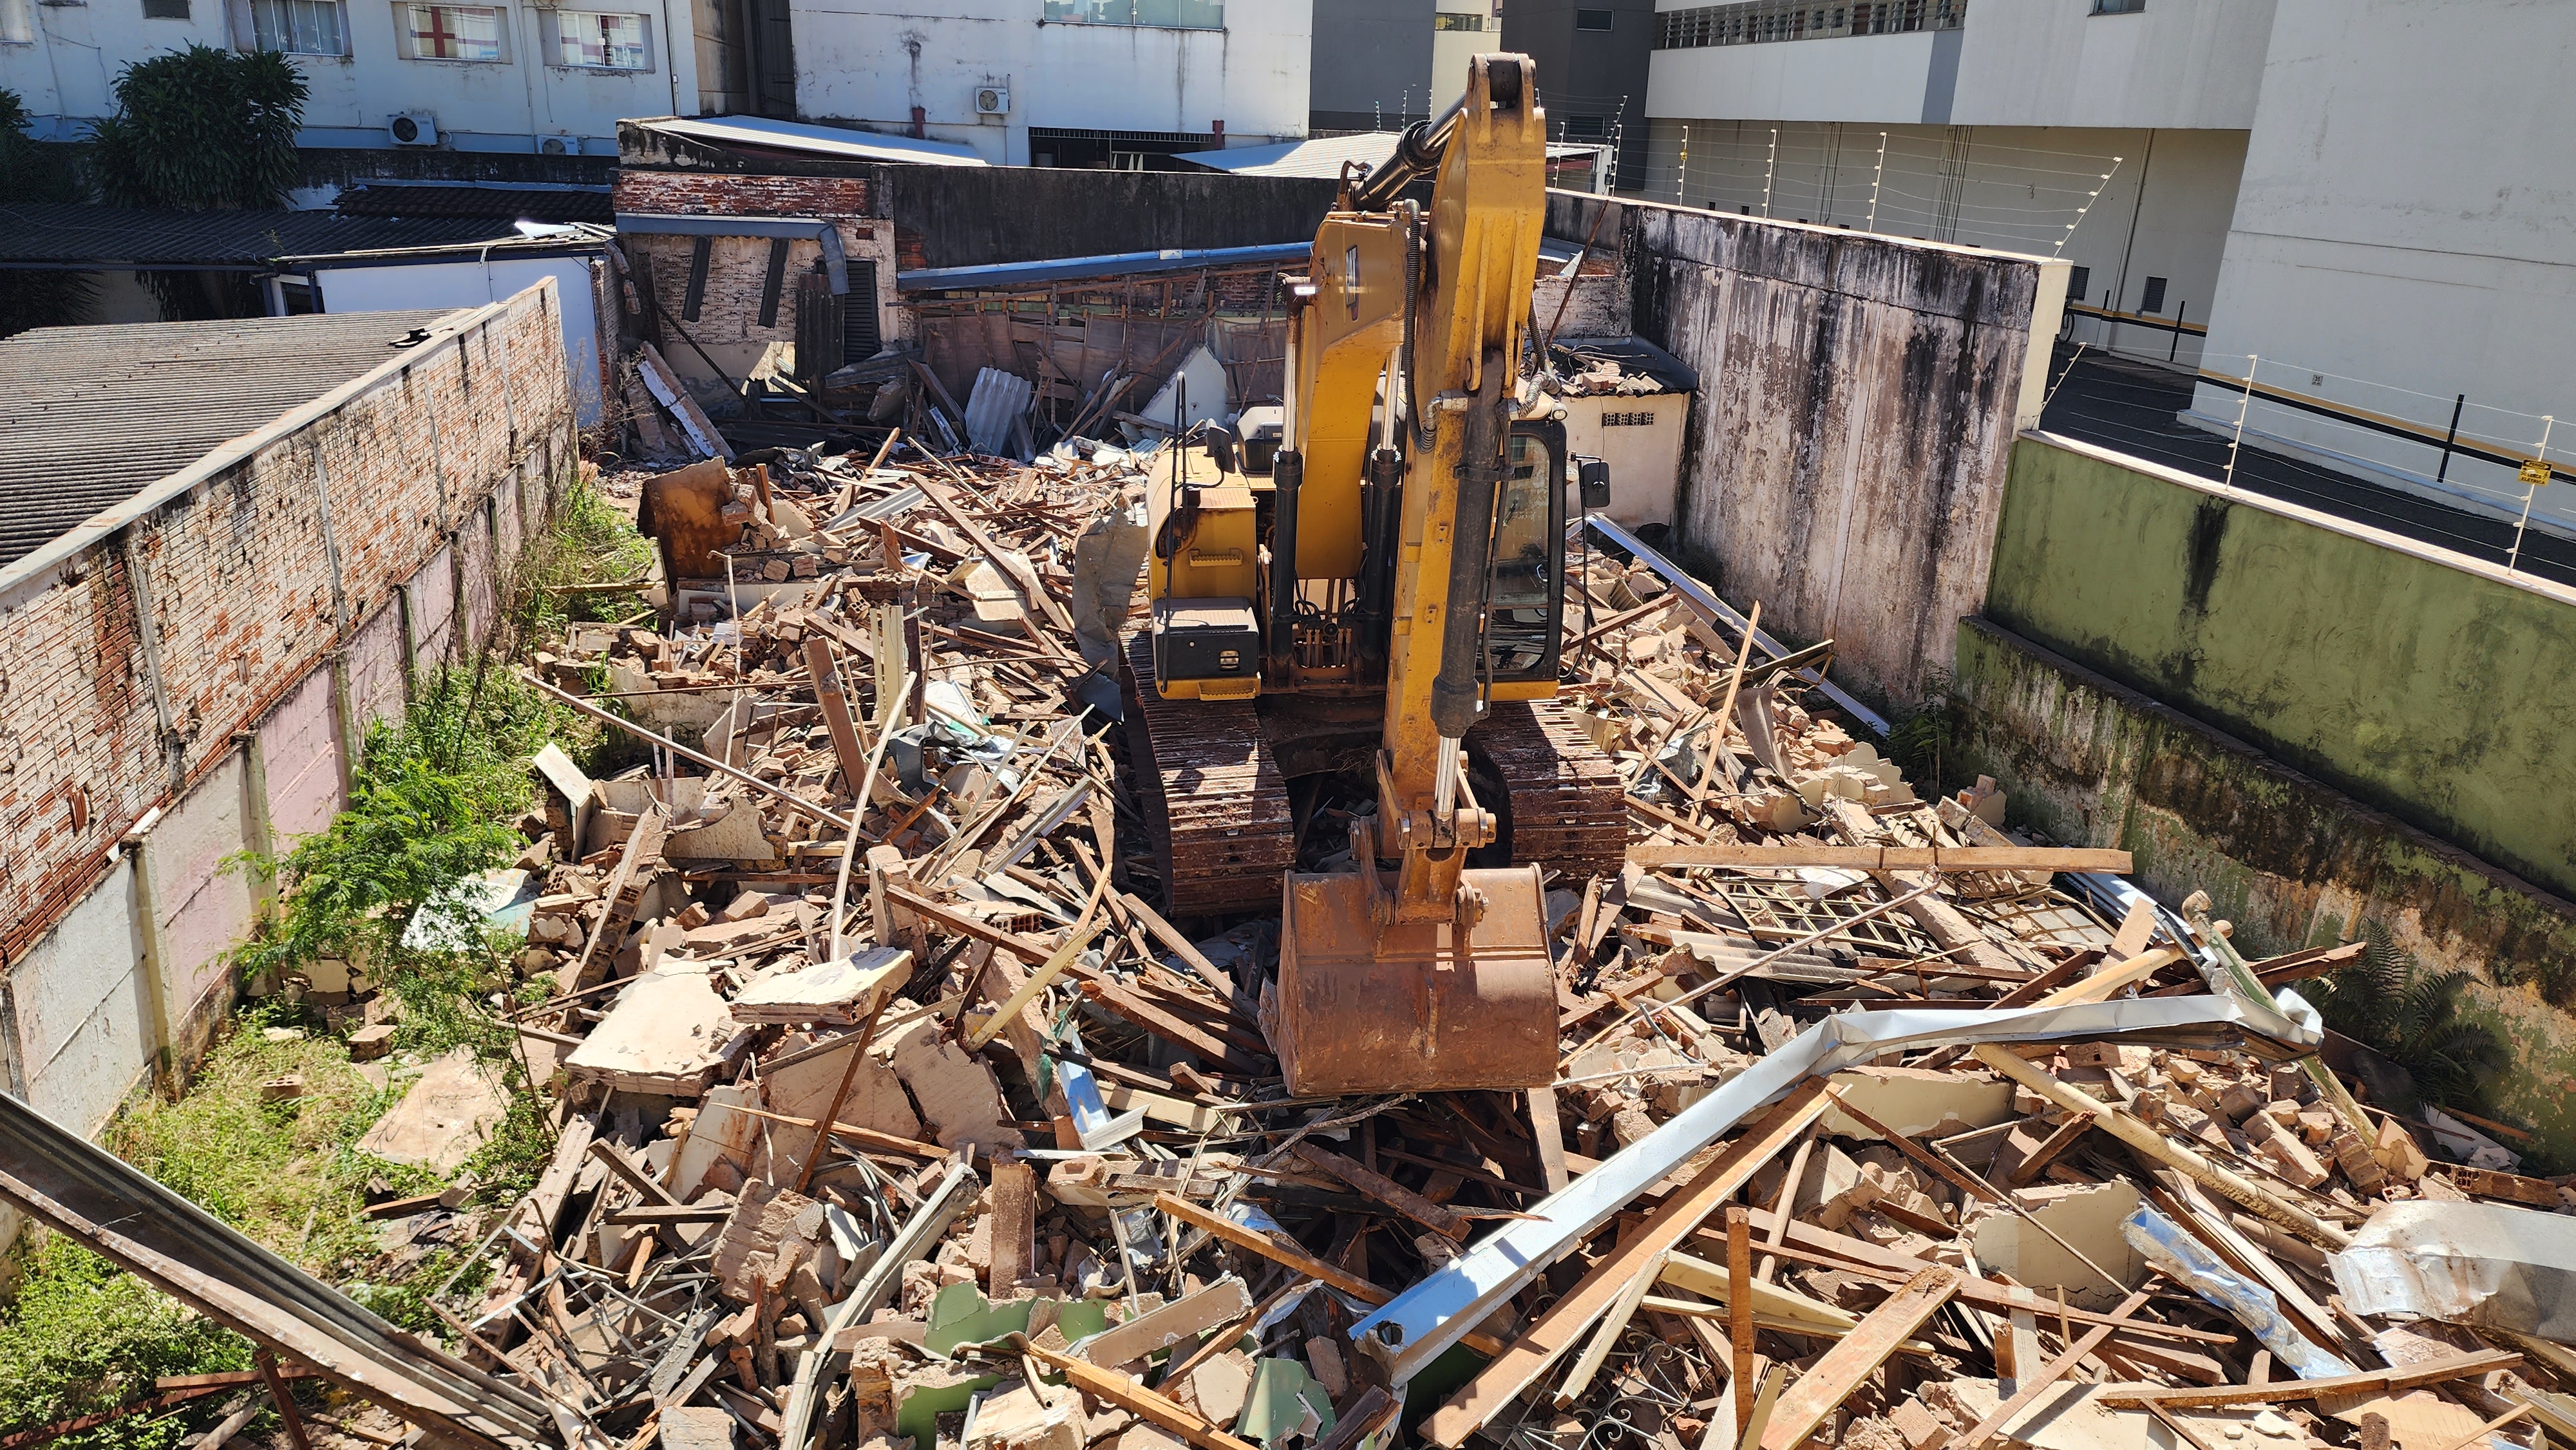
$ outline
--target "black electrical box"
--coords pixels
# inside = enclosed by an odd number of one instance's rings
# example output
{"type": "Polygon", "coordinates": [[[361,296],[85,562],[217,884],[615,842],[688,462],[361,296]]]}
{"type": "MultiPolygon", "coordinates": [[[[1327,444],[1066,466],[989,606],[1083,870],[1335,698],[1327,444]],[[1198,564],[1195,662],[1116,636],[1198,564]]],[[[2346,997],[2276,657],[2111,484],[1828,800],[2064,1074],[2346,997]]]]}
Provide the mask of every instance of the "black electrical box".
{"type": "Polygon", "coordinates": [[[1159,680],[1201,680],[1251,677],[1257,675],[1262,643],[1251,600],[1239,597],[1163,599],[1152,605],[1152,647],[1156,675],[1159,680]]]}
{"type": "Polygon", "coordinates": [[[1271,475],[1275,455],[1284,442],[1284,409],[1277,405],[1261,405],[1243,409],[1235,421],[1233,431],[1240,443],[1243,473],[1256,476],[1271,475]]]}

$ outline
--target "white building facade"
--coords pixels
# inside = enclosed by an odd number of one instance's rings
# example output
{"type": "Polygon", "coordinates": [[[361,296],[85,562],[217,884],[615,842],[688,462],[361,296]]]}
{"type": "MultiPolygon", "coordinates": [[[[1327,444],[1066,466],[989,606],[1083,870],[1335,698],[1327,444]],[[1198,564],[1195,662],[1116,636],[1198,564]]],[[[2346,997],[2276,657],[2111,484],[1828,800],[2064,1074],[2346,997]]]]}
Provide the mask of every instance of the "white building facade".
{"type": "Polygon", "coordinates": [[[1302,139],[1308,130],[1313,0],[953,0],[935,7],[892,0],[790,0],[799,118],[966,145],[994,164],[1150,169],[1177,152],[1302,139]]]}
{"type": "Polygon", "coordinates": [[[0,86],[18,92],[34,115],[39,139],[80,140],[91,121],[114,112],[113,82],[125,65],[193,44],[286,51],[311,88],[300,142],[307,147],[615,157],[615,121],[624,116],[701,113],[699,50],[691,0],[588,0],[557,6],[495,0],[0,0],[0,86]]]}
{"type": "MultiPolygon", "coordinates": [[[[2496,514],[2520,508],[2515,469],[2441,450],[2455,408],[2460,438],[2528,458],[2548,414],[2576,414],[2562,361],[2576,326],[2576,227],[2571,227],[2571,151],[2550,97],[2576,55],[2576,5],[2533,0],[1755,0],[1717,5],[1661,0],[1648,95],[1651,166],[1620,188],[1653,199],[2060,257],[2072,263],[2068,341],[2240,379],[2257,356],[2261,386],[2300,399],[2248,408],[2247,434],[2343,471],[2496,514]],[[2430,433],[2432,444],[2305,407],[2308,399],[2430,433]]],[[[2187,420],[2223,430],[2237,426],[2241,392],[2202,382],[2187,420]]],[[[2576,519],[2564,484],[2541,491],[2535,518],[2576,519]]],[[[2549,454],[2558,463],[2576,438],[2560,435],[2549,454]]]]}

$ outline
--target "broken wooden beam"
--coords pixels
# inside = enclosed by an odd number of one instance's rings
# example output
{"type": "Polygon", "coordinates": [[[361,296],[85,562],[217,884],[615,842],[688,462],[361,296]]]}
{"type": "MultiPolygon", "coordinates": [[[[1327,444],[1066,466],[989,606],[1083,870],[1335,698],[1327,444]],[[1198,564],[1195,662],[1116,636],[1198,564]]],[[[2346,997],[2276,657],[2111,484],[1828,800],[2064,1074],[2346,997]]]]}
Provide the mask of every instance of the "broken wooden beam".
{"type": "Polygon", "coordinates": [[[1741,869],[1782,869],[1804,867],[1831,867],[1867,871],[2037,871],[2127,874],[2133,869],[2131,852],[2111,849],[2035,847],[1936,847],[1711,844],[1631,845],[1626,859],[1648,869],[1688,867],[1723,867],[1741,869]]]}
{"type": "Polygon", "coordinates": [[[1781,1395],[1759,1440],[1760,1450],[1793,1450],[1905,1341],[1958,1292],[1965,1274],[1942,1264],[1925,1267],[1870,1314],[1781,1395]]]}

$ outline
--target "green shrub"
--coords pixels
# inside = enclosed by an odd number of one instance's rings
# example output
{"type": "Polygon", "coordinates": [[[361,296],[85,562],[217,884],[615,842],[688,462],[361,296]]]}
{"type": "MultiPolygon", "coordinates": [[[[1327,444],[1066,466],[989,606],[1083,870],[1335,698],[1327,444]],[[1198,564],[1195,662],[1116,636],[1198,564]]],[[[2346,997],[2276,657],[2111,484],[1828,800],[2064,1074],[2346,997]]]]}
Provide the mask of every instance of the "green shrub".
{"type": "MultiPolygon", "coordinates": [[[[69,1239],[43,1232],[22,1253],[22,1277],[15,1303],[0,1319],[0,1436],[108,1409],[148,1394],[158,1377],[249,1369],[252,1346],[69,1239]]],[[[187,1413],[128,1416],[49,1442],[62,1450],[172,1450],[213,1415],[221,1397],[196,1402],[187,1413]]]]}
{"type": "Polygon", "coordinates": [[[2352,965],[2299,987],[2333,1029],[2356,1040],[2405,1068],[2424,1101],[2484,1112],[2481,1079],[2503,1061],[2503,1045],[2490,1028],[2459,1017],[2460,996],[2472,979],[2463,971],[2429,971],[2413,954],[2399,949],[2384,924],[2365,920],[2360,930],[2366,946],[2360,959],[2352,965]]]}

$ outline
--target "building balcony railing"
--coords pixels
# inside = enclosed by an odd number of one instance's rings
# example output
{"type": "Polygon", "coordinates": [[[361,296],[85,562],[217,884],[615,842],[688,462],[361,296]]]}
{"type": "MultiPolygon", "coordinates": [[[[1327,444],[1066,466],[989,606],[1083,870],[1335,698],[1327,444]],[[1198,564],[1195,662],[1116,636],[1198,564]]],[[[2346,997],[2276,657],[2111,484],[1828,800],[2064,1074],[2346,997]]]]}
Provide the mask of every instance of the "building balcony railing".
{"type": "Polygon", "coordinates": [[[1656,43],[1658,50],[1957,29],[1963,24],[1968,0],[1849,0],[1840,4],[1816,4],[1809,0],[1742,0],[1662,13],[1656,43]]]}

